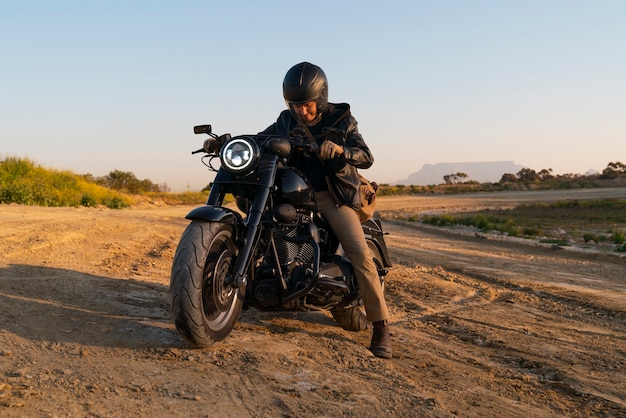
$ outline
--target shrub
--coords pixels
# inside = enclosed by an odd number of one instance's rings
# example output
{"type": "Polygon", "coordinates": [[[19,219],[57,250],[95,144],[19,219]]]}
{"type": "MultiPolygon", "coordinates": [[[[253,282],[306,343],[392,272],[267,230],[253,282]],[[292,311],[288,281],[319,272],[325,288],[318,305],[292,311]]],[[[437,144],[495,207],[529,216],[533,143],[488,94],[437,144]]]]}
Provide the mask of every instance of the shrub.
{"type": "Polygon", "coordinates": [[[626,242],[626,238],[624,233],[620,231],[616,231],[611,235],[610,240],[616,244],[623,244],[626,242]]]}
{"type": "Polygon", "coordinates": [[[597,235],[592,233],[585,233],[584,232],[583,237],[584,242],[588,242],[592,241],[598,243],[596,242],[600,242],[599,239],[597,235]]]}
{"type": "Polygon", "coordinates": [[[446,214],[441,214],[443,215],[438,215],[426,216],[422,222],[437,226],[451,226],[457,223],[457,220],[452,215],[446,214]]]}
{"type": "Polygon", "coordinates": [[[79,176],[71,172],[45,169],[28,159],[10,157],[0,162],[0,203],[13,203],[27,205],[50,206],[86,206],[91,207],[102,205],[112,208],[129,207],[133,200],[128,196],[88,181],[87,176],[79,176]]]}
{"type": "Polygon", "coordinates": [[[527,236],[538,236],[542,234],[542,229],[539,227],[527,227],[523,229],[523,234],[527,236]]]}
{"type": "Polygon", "coordinates": [[[81,199],[81,205],[87,207],[95,207],[97,206],[97,202],[95,198],[92,195],[88,194],[84,194],[81,199]]]}
{"type": "Polygon", "coordinates": [[[109,208],[112,209],[120,209],[129,207],[131,203],[130,201],[118,196],[110,196],[103,199],[103,204],[109,208]]]}

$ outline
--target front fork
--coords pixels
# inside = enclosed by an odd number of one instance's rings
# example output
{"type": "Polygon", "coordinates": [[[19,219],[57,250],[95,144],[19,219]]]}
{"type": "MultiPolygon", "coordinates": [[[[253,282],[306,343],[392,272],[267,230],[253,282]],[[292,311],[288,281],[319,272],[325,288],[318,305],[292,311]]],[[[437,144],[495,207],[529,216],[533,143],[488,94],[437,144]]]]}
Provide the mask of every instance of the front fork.
{"type": "MultiPolygon", "coordinates": [[[[256,246],[259,240],[261,228],[260,227],[263,216],[267,207],[267,203],[274,185],[274,181],[276,174],[278,157],[274,155],[266,155],[262,156],[258,163],[258,181],[256,182],[258,189],[247,215],[244,220],[245,232],[243,239],[243,244],[239,252],[233,274],[228,276],[225,281],[225,285],[239,288],[243,291],[247,284],[247,273],[256,246]]],[[[212,189],[209,199],[209,204],[214,200],[218,200],[218,195],[222,194],[222,191],[216,189],[214,194],[212,189]]]]}

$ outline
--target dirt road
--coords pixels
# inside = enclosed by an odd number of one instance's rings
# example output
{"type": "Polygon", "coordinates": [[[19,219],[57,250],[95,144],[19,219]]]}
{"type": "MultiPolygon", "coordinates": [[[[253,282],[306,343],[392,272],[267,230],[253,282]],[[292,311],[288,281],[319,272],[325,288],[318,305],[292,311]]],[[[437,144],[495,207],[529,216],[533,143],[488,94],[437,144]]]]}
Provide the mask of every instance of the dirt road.
{"type": "MultiPolygon", "coordinates": [[[[384,224],[394,266],[387,277],[387,298],[392,314],[394,360],[377,359],[366,349],[371,334],[344,331],[327,315],[319,313],[264,313],[246,310],[231,337],[207,350],[189,350],[176,333],[166,310],[170,263],[178,240],[185,226],[186,207],[118,210],[0,206],[0,416],[6,417],[178,417],[337,417],[425,416],[432,417],[626,417],[626,259],[602,254],[572,251],[492,237],[487,234],[464,234],[393,221],[395,211],[455,211],[470,208],[511,205],[521,200],[551,200],[570,195],[530,192],[449,197],[381,198],[379,207],[388,219],[384,224]]],[[[623,199],[626,188],[603,192],[623,199]]]]}

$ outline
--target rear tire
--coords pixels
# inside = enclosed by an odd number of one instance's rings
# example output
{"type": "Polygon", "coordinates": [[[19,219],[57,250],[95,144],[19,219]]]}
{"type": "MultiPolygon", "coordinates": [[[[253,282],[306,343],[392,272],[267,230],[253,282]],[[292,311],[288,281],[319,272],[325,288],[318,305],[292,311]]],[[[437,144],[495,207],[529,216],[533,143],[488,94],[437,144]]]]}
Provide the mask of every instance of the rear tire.
{"type": "Polygon", "coordinates": [[[359,300],[359,304],[357,306],[349,308],[339,308],[331,309],[331,313],[336,322],[345,330],[354,331],[361,331],[367,329],[367,318],[362,300],[359,300]]]}
{"type": "Polygon", "coordinates": [[[173,262],[170,281],[170,306],[175,325],[182,338],[193,348],[204,348],[226,338],[235,326],[241,311],[245,291],[225,285],[225,280],[232,275],[238,251],[234,243],[232,227],[224,223],[192,221],[181,237],[173,262]]]}
{"type": "MultiPolygon", "coordinates": [[[[366,311],[361,297],[359,296],[358,305],[348,308],[336,308],[329,310],[335,320],[343,329],[351,331],[361,331],[366,330],[368,324],[366,311]]],[[[378,270],[383,269],[383,265],[382,260],[377,250],[370,248],[371,255],[378,270]]],[[[378,276],[383,290],[383,294],[385,289],[383,276],[378,276]]]]}

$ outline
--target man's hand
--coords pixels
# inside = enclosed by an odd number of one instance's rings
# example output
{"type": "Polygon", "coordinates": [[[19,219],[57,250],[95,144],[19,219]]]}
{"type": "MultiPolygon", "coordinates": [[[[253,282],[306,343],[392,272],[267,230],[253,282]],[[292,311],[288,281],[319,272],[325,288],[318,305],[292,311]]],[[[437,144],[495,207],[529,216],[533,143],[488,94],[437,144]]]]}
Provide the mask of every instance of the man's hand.
{"type": "Polygon", "coordinates": [[[333,157],[337,156],[344,154],[344,150],[342,146],[336,144],[326,139],[320,146],[320,154],[321,158],[325,160],[335,158],[333,157]]]}

